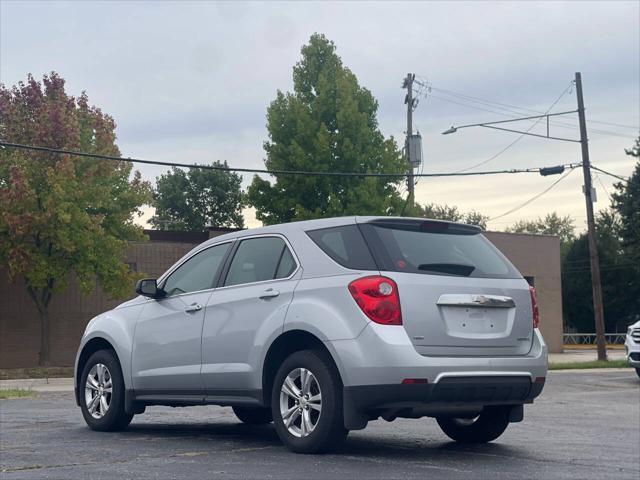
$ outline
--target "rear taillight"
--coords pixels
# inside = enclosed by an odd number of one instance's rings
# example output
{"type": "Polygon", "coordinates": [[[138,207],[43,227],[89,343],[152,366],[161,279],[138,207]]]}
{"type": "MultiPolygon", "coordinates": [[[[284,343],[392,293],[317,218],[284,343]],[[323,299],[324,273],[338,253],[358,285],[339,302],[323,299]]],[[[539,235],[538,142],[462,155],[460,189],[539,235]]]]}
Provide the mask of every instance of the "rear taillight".
{"type": "Polygon", "coordinates": [[[538,307],[536,289],[532,286],[529,287],[530,292],[532,307],[532,318],[533,328],[538,328],[539,324],[539,311],[538,307]]]}
{"type": "Polygon", "coordinates": [[[348,287],[349,291],[362,311],[373,321],[380,324],[391,325],[402,325],[402,319],[397,285],[394,281],[386,277],[380,276],[371,276],[357,279],[350,283],[348,287]]]}

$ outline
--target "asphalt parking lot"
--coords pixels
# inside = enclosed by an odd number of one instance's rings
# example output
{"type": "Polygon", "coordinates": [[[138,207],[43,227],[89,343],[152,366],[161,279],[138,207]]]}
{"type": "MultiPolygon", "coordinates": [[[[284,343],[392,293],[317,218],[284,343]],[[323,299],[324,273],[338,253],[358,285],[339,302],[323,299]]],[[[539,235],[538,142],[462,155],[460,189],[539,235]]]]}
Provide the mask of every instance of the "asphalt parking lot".
{"type": "Polygon", "coordinates": [[[37,398],[0,400],[0,475],[3,479],[30,478],[88,479],[93,478],[348,478],[465,478],[635,479],[640,478],[640,381],[632,370],[550,372],[545,391],[535,405],[525,407],[525,422],[511,425],[505,434],[492,444],[477,446],[464,446],[451,443],[431,419],[371,422],[366,430],[351,433],[340,453],[306,456],[289,453],[280,443],[272,426],[252,427],[239,424],[230,409],[210,406],[186,408],[151,407],[144,415],[137,416],[126,431],[118,433],[95,433],[86,427],[70,393],[40,393],[37,398]]]}

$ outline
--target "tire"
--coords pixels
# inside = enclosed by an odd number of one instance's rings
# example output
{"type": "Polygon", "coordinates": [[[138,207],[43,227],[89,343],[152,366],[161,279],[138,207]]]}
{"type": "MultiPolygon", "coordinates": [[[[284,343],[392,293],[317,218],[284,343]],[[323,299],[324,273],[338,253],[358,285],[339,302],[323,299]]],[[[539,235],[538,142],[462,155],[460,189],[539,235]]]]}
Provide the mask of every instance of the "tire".
{"type": "Polygon", "coordinates": [[[337,369],[328,355],[321,351],[305,350],[291,354],[283,363],[276,374],[271,397],[272,414],[275,428],[278,435],[287,448],[296,453],[320,453],[338,447],[346,437],[349,431],[344,428],[342,384],[337,369]],[[302,385],[303,376],[308,380],[306,389],[308,399],[304,399],[302,385]],[[287,412],[294,412],[286,419],[291,423],[287,426],[283,417],[287,412]],[[298,391],[292,390],[289,386],[291,380],[298,391]],[[288,387],[283,390],[286,379],[288,387]],[[297,397],[299,404],[295,404],[297,397]],[[294,395],[289,395],[286,391],[294,395]]]}
{"type": "Polygon", "coordinates": [[[112,350],[100,350],[91,355],[83,368],[78,387],[81,410],[86,423],[91,429],[99,431],[118,431],[127,427],[133,418],[133,414],[127,414],[124,409],[125,401],[125,387],[120,366],[115,354],[112,350]],[[96,398],[101,391],[104,399],[92,400],[96,398]],[[91,380],[87,377],[91,374],[91,380]],[[112,392],[109,392],[109,384],[112,392]],[[93,385],[89,389],[88,385],[93,385]]]}
{"type": "Polygon", "coordinates": [[[460,443],[486,443],[497,439],[506,429],[509,424],[509,407],[485,407],[481,414],[474,419],[468,419],[449,417],[441,417],[437,418],[437,422],[444,433],[453,440],[460,443]]]}
{"type": "Polygon", "coordinates": [[[638,376],[639,378],[640,376],[640,368],[635,368],[636,373],[638,376]]]}
{"type": "Polygon", "coordinates": [[[233,406],[233,410],[238,419],[244,423],[250,425],[260,425],[267,424],[272,422],[272,412],[270,408],[248,407],[243,407],[233,406]]]}

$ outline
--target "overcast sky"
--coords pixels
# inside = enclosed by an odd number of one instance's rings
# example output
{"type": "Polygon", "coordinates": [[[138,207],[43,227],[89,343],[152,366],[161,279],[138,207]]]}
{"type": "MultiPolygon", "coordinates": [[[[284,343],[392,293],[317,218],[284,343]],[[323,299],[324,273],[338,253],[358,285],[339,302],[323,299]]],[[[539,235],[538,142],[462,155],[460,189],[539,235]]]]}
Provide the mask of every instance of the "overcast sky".
{"type": "MultiPolygon", "coordinates": [[[[431,93],[420,99],[414,121],[423,138],[425,173],[460,170],[489,158],[517,139],[517,135],[473,127],[445,137],[439,133],[453,125],[502,119],[514,114],[449,92],[545,112],[569,85],[576,71],[582,72],[588,120],[618,124],[589,123],[592,164],[620,175],[630,175],[634,163],[623,151],[632,145],[640,124],[640,2],[315,2],[36,2],[0,1],[0,81],[7,85],[55,70],[66,79],[68,92],[75,95],[86,89],[91,101],[116,118],[119,148],[125,156],[191,163],[225,159],[234,167],[263,167],[266,109],[278,90],[292,89],[291,71],[311,33],[320,32],[335,42],[342,60],[379,101],[379,122],[383,134],[402,141],[407,119],[400,82],[407,72],[413,72],[433,86],[431,93]]],[[[421,180],[416,188],[417,201],[445,203],[496,217],[538,194],[559,178],[530,174],[421,180]]],[[[580,161],[579,144],[526,137],[477,170],[533,167],[580,161]]],[[[521,218],[532,218],[553,211],[574,216],[578,229],[585,226],[581,171],[576,170],[547,194],[514,213],[489,223],[490,228],[499,230],[521,218]]],[[[594,180],[598,195],[597,208],[606,208],[614,180],[602,174],[594,180]]],[[[553,134],[577,139],[575,115],[566,117],[563,126],[551,126],[553,134]]],[[[575,109],[575,91],[567,91],[552,111],[575,109]]],[[[160,167],[140,166],[143,176],[151,181],[164,170],[160,167]]],[[[257,225],[250,211],[246,213],[249,226],[257,225]]]]}

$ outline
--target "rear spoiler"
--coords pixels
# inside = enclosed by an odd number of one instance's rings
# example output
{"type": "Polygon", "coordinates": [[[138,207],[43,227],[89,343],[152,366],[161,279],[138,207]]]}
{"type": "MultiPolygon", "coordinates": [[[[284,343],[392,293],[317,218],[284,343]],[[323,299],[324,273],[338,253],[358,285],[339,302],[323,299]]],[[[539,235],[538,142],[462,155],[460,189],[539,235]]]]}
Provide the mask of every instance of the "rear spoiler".
{"type": "Polygon", "coordinates": [[[365,222],[363,223],[384,228],[413,231],[420,231],[428,233],[462,235],[475,235],[481,233],[482,229],[478,226],[437,220],[424,220],[409,218],[405,219],[391,218],[381,218],[365,222]]]}

